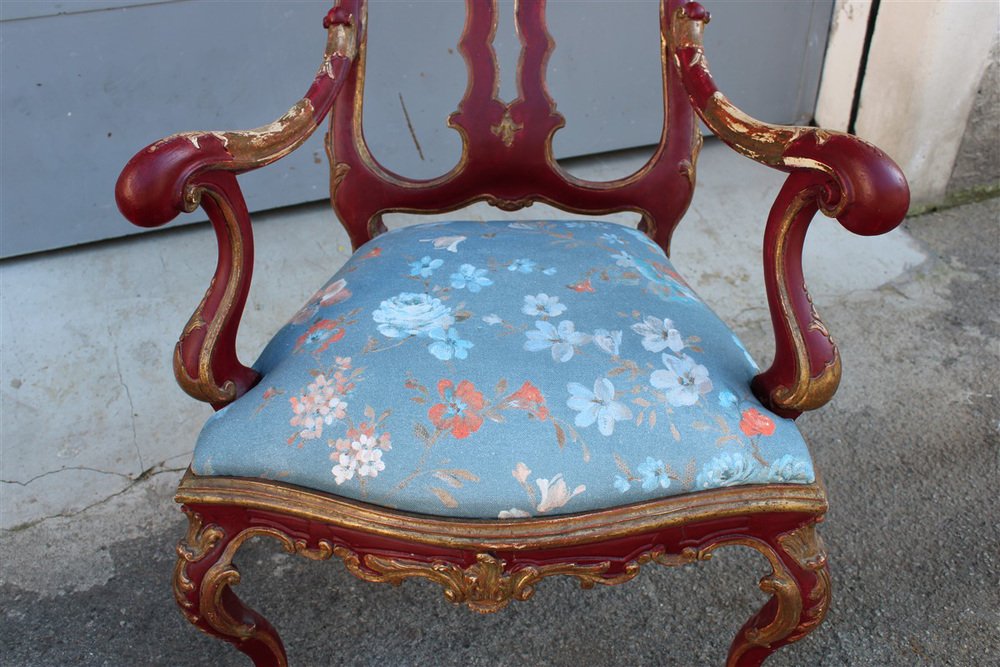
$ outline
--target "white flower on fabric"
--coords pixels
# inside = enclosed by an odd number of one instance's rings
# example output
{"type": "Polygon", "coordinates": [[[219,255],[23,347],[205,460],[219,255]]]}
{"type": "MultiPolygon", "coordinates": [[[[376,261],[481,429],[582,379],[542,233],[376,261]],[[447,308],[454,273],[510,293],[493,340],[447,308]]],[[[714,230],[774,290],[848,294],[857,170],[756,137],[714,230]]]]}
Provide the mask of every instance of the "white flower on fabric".
{"type": "Polygon", "coordinates": [[[541,498],[539,503],[536,509],[538,513],[542,513],[562,507],[572,498],[584,492],[587,488],[583,485],[579,485],[570,493],[567,485],[561,473],[554,476],[551,480],[545,479],[536,479],[536,483],[539,487],[541,498]]]}
{"type": "Polygon", "coordinates": [[[482,317],[483,322],[484,322],[491,326],[499,324],[503,322],[502,318],[495,314],[490,314],[482,317]]]}
{"type": "Polygon", "coordinates": [[[604,233],[600,237],[609,243],[614,244],[624,244],[620,237],[616,234],[608,233],[604,233]]]}
{"type": "Polygon", "coordinates": [[[427,242],[432,243],[435,249],[444,249],[453,253],[458,253],[458,245],[468,237],[464,236],[458,235],[456,236],[445,236],[432,239],[421,239],[420,242],[427,242]]]}
{"type": "Polygon", "coordinates": [[[673,322],[669,319],[661,319],[651,316],[647,316],[642,323],[633,324],[631,328],[636,333],[643,336],[642,345],[645,349],[651,352],[660,352],[668,348],[674,352],[680,352],[684,347],[684,342],[678,330],[674,328],[673,322]]]}
{"type": "Polygon", "coordinates": [[[353,478],[357,465],[357,460],[346,452],[339,454],[338,463],[332,469],[336,484],[340,485],[344,482],[353,478]]]}
{"type": "Polygon", "coordinates": [[[696,487],[702,489],[715,488],[755,483],[760,481],[762,471],[754,458],[743,452],[730,452],[718,456],[704,466],[696,479],[696,487]]]}
{"type": "Polygon", "coordinates": [[[501,510],[498,515],[498,519],[526,518],[531,516],[529,512],[516,508],[512,508],[508,510],[501,510]]]}
{"type": "Polygon", "coordinates": [[[591,335],[576,331],[572,321],[563,320],[556,327],[547,321],[541,320],[535,322],[536,330],[531,330],[524,332],[528,340],[524,344],[524,349],[533,352],[551,348],[553,361],[565,362],[572,358],[575,352],[575,347],[588,343],[591,339],[591,335]]]}
{"type": "Polygon", "coordinates": [[[385,469],[385,464],[382,460],[382,451],[379,449],[366,449],[359,452],[357,458],[358,464],[358,475],[361,477],[376,477],[379,472],[385,469]]]}
{"type": "Polygon", "coordinates": [[[624,404],[614,400],[615,390],[613,383],[606,378],[597,378],[592,392],[579,383],[567,383],[567,389],[571,395],[567,402],[567,406],[577,412],[574,422],[576,426],[583,428],[597,422],[600,433],[605,436],[610,436],[613,432],[615,422],[630,419],[632,415],[631,410],[624,404]]]}
{"type": "Polygon", "coordinates": [[[806,461],[801,459],[797,459],[790,455],[786,454],[775,461],[771,464],[768,474],[768,481],[776,483],[812,483],[816,479],[806,461]]]}
{"type": "Polygon", "coordinates": [[[596,346],[603,351],[613,356],[618,356],[623,334],[621,330],[610,331],[602,329],[596,329],[593,334],[593,341],[596,346]]]}
{"type": "Polygon", "coordinates": [[[616,265],[625,268],[636,268],[636,261],[629,253],[622,249],[619,253],[610,255],[612,258],[616,260],[616,265]]]}
{"type": "Polygon", "coordinates": [[[697,363],[686,354],[679,357],[664,353],[660,356],[666,368],[654,371],[650,377],[650,385],[665,392],[667,403],[676,407],[695,405],[701,395],[707,394],[712,389],[712,385],[707,368],[697,363]]]}
{"type": "Polygon", "coordinates": [[[522,307],[522,312],[527,315],[538,317],[557,317],[566,311],[567,307],[563,304],[559,303],[559,298],[555,296],[549,296],[544,293],[540,293],[534,296],[528,295],[524,296],[524,304],[522,307]]]}
{"type": "Polygon", "coordinates": [[[454,321],[450,307],[444,305],[440,300],[429,295],[404,292],[381,303],[378,309],[373,312],[372,316],[382,334],[391,338],[401,338],[411,335],[425,335],[435,328],[447,329],[454,321]]]}

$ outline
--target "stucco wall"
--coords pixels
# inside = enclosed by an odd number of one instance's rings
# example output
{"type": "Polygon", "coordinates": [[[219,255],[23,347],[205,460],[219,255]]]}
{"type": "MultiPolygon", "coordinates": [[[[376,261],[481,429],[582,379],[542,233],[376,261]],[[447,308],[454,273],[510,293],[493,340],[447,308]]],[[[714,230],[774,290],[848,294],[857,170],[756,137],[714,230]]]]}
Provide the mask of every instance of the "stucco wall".
{"type": "Polygon", "coordinates": [[[1000,188],[1000,39],[997,39],[990,53],[990,59],[977,92],[948,186],[948,197],[960,196],[976,190],[1000,188]]]}

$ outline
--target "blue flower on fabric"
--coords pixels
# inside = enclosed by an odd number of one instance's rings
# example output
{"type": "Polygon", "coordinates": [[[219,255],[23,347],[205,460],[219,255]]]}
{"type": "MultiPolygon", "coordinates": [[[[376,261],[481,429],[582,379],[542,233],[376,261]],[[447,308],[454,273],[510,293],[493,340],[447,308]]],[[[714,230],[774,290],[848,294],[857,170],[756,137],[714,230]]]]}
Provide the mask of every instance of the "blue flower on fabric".
{"type": "Polygon", "coordinates": [[[600,237],[609,243],[616,244],[623,244],[623,242],[617,234],[605,233],[600,237]]]}
{"type": "Polygon", "coordinates": [[[378,325],[378,331],[389,338],[401,338],[412,335],[426,335],[433,329],[445,329],[454,322],[450,307],[446,306],[438,299],[426,294],[404,292],[381,302],[380,306],[372,314],[373,319],[378,325]]]}
{"type": "Polygon", "coordinates": [[[743,344],[735,334],[733,334],[732,339],[734,343],[742,352],[746,360],[756,373],[761,369],[759,367],[743,344]]]}
{"type": "Polygon", "coordinates": [[[525,258],[519,258],[521,259],[516,259],[508,266],[508,270],[512,272],[518,272],[527,274],[532,272],[536,266],[536,262],[525,258]]]}
{"type": "Polygon", "coordinates": [[[758,463],[754,458],[743,452],[732,452],[722,454],[706,464],[696,478],[696,487],[703,489],[715,488],[757,483],[760,479],[762,472],[758,463]]]}
{"type": "Polygon", "coordinates": [[[524,298],[524,304],[521,311],[527,315],[538,317],[557,317],[566,311],[567,307],[563,304],[559,303],[559,298],[555,296],[550,296],[544,293],[540,293],[534,296],[527,294],[524,298]]]}
{"type": "Polygon", "coordinates": [[[524,332],[528,340],[524,344],[524,349],[532,352],[550,349],[553,360],[559,362],[569,361],[575,353],[575,346],[583,345],[591,341],[591,335],[576,331],[572,321],[565,320],[560,322],[557,327],[544,320],[535,321],[536,329],[524,332]]]}
{"type": "Polygon", "coordinates": [[[768,473],[768,481],[776,483],[811,483],[816,479],[810,467],[806,461],[795,458],[787,453],[772,463],[768,473]]]}
{"type": "Polygon", "coordinates": [[[646,245],[659,250],[659,246],[644,233],[636,229],[626,228],[624,231],[632,236],[646,245]]]}
{"type": "Polygon", "coordinates": [[[460,339],[456,329],[451,329],[445,330],[438,328],[430,331],[428,336],[434,341],[428,346],[428,350],[439,360],[446,361],[453,358],[460,359],[467,359],[469,349],[475,346],[472,342],[460,339]]]}
{"type": "Polygon", "coordinates": [[[458,289],[467,288],[469,292],[478,293],[485,286],[489,286],[494,283],[490,278],[486,277],[487,269],[476,269],[472,264],[462,264],[457,272],[451,274],[450,279],[452,287],[458,289]]]}
{"type": "Polygon", "coordinates": [[[718,401],[721,407],[728,408],[735,406],[738,401],[737,397],[729,390],[722,390],[718,396],[718,401]]]}
{"type": "Polygon", "coordinates": [[[593,392],[578,383],[567,383],[567,389],[571,395],[567,402],[567,406],[578,413],[574,421],[575,425],[582,428],[597,422],[600,433],[605,436],[610,436],[613,432],[615,422],[630,419],[632,415],[631,410],[624,404],[614,400],[615,389],[611,381],[606,378],[599,378],[594,382],[593,392]]]}
{"type": "Polygon", "coordinates": [[[543,274],[549,276],[553,275],[557,273],[557,271],[556,267],[551,267],[544,269],[542,272],[543,274]]]}
{"type": "Polygon", "coordinates": [[[637,472],[642,478],[642,489],[647,492],[653,490],[658,486],[664,489],[670,488],[670,479],[663,461],[647,457],[645,462],[637,468],[637,472]]]}
{"type": "Polygon", "coordinates": [[[629,482],[624,476],[616,475],[613,485],[618,491],[624,494],[632,487],[629,482]]]}
{"type": "Polygon", "coordinates": [[[439,268],[444,263],[442,259],[432,259],[428,256],[424,256],[421,260],[410,264],[410,275],[425,278],[430,277],[435,269],[439,268]]]}

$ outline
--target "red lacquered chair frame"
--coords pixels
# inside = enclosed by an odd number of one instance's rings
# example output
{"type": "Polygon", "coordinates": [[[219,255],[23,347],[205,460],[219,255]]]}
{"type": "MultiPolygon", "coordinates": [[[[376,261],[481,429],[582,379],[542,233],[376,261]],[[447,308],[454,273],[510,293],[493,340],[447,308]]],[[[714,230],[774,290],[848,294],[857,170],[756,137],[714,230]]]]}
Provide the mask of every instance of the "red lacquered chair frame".
{"type": "MultiPolygon", "coordinates": [[[[220,257],[212,283],[178,341],[174,360],[177,379],[186,392],[221,409],[259,381],[258,373],[238,361],[234,344],[253,269],[251,221],[235,176],[278,160],[303,143],[330,111],[331,201],[355,248],[385,230],[381,216],[392,211],[435,213],[482,201],[512,211],[538,201],[583,214],[636,211],[642,229],[665,249],[693,194],[699,137],[695,114],[722,140],[747,157],[790,174],[771,209],[764,237],[764,268],[776,346],[774,363],[752,381],[755,395],[776,413],[793,418],[830,400],[840,379],[838,350],[817,314],[802,278],[801,253],[807,227],[817,211],[838,219],[848,230],[865,235],[884,233],[900,223],[909,205],[908,187],[898,167],[880,151],[854,137],[813,128],[772,126],[744,115],[718,91],[707,68],[701,36],[709,15],[699,4],[665,0],[662,7],[664,128],[656,154],[635,175],[605,183],[586,182],[562,171],[552,156],[551,137],[564,122],[546,90],[543,71],[553,46],[544,22],[544,0],[522,0],[515,11],[522,48],[518,69],[518,98],[508,104],[498,98],[498,67],[491,43],[498,14],[493,2],[468,0],[466,25],[459,47],[467,62],[470,85],[449,123],[463,138],[462,158],[451,172],[426,182],[409,179],[382,168],[367,149],[361,125],[367,21],[364,0],[343,0],[325,17],[328,39],[322,66],[304,98],[279,120],[258,130],[175,134],[140,151],[126,166],[115,189],[120,211],[135,224],[154,228],[202,205],[217,232],[220,257]]],[[[679,565],[706,559],[721,545],[743,545],[763,553],[772,568],[759,587],[772,597],[737,633],[726,664],[758,666],[775,650],[804,636],[822,621],[831,597],[826,555],[815,528],[827,509],[823,485],[764,485],[713,490],[583,514],[524,520],[457,520],[407,514],[267,480],[197,476],[188,471],[176,494],[189,518],[189,532],[179,545],[173,585],[176,600],[192,624],[235,645],[259,666],[288,664],[277,631],[232,592],[240,577],[233,560],[241,545],[252,536],[272,536],[287,550],[317,560],[337,557],[362,580],[397,584],[414,576],[438,582],[449,600],[485,613],[531,597],[539,580],[554,575],[574,576],[584,588],[621,583],[635,577],[643,564],[679,565]]]]}

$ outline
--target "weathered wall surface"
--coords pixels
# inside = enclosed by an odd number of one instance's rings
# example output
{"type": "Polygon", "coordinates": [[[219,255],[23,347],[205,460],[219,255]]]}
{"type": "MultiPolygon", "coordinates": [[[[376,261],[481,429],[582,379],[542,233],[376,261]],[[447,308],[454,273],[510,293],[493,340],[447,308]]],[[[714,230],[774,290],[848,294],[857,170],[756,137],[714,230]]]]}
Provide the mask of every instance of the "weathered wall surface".
{"type": "Polygon", "coordinates": [[[990,59],[976,95],[948,187],[948,197],[962,197],[984,190],[1000,188],[1000,39],[997,39],[990,53],[990,59]]]}

